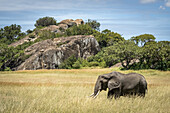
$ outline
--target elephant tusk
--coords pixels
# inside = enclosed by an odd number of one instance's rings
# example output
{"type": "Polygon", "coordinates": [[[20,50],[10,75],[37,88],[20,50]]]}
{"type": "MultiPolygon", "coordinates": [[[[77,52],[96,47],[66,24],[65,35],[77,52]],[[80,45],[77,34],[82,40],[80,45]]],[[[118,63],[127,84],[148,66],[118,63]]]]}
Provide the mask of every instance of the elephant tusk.
{"type": "Polygon", "coordinates": [[[96,92],[98,93],[92,98],[95,98],[99,95],[100,91],[96,92]]]}
{"type": "Polygon", "coordinates": [[[92,93],[89,97],[95,96],[94,95],[94,93],[92,93]]]}

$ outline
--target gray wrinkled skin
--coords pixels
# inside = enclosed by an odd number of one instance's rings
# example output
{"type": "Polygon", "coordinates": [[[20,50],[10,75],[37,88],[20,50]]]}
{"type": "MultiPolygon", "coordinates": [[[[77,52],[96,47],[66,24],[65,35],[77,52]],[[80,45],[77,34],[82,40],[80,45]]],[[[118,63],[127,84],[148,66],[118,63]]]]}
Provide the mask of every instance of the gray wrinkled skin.
{"type": "Polygon", "coordinates": [[[101,75],[98,78],[95,85],[94,92],[91,96],[95,98],[102,90],[104,90],[106,91],[108,87],[108,94],[107,98],[112,99],[113,97],[113,95],[115,99],[120,97],[121,96],[128,96],[133,95],[138,96],[145,97],[145,94],[147,90],[147,83],[145,77],[143,75],[135,73],[123,74],[119,72],[112,72],[112,73],[101,75]]]}

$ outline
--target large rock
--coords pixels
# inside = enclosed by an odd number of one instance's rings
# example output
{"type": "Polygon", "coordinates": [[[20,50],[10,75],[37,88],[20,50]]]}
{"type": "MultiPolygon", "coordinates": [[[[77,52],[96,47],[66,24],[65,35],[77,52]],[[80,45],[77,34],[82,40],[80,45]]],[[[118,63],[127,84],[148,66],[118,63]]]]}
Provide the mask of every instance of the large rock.
{"type": "Polygon", "coordinates": [[[84,22],[82,19],[75,19],[77,20],[69,19],[65,19],[67,20],[63,20],[58,24],[65,24],[69,26],[67,27],[73,27],[71,26],[77,25],[77,26],[85,23],[84,22]]]}
{"type": "Polygon", "coordinates": [[[46,69],[56,69],[62,62],[74,54],[76,58],[80,57],[85,59],[92,55],[98,54],[96,53],[101,50],[98,43],[94,37],[90,35],[91,36],[77,35],[79,36],[64,37],[52,39],[50,39],[36,43],[29,47],[25,50],[25,54],[30,55],[32,55],[26,61],[19,66],[18,65],[17,70],[27,70],[46,69]]]}
{"type": "Polygon", "coordinates": [[[73,22],[76,22],[77,26],[78,25],[84,24],[84,21],[81,19],[77,19],[73,22]]]}
{"type": "Polygon", "coordinates": [[[46,27],[40,30],[43,30],[41,31],[45,30],[57,33],[61,33],[60,32],[59,28],[61,27],[54,25],[50,25],[46,27]]]}

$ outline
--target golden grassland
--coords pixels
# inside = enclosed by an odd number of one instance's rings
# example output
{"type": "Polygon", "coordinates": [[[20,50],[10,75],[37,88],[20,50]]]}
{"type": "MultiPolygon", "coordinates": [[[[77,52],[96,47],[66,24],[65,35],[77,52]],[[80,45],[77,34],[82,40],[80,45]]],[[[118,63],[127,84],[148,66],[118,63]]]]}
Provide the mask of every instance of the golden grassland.
{"type": "Polygon", "coordinates": [[[128,71],[121,71],[116,68],[112,69],[83,69],[75,70],[77,69],[69,70],[46,70],[26,71],[4,72],[0,72],[0,113],[56,113],[54,112],[65,113],[166,113],[170,112],[170,71],[143,70],[135,71],[130,70],[128,71]],[[144,75],[148,83],[148,92],[145,98],[133,97],[122,97],[116,100],[107,100],[107,91],[102,91],[96,99],[93,99],[88,97],[93,91],[94,85],[98,76],[102,74],[111,72],[113,71],[118,71],[124,73],[136,72],[144,75]]]}

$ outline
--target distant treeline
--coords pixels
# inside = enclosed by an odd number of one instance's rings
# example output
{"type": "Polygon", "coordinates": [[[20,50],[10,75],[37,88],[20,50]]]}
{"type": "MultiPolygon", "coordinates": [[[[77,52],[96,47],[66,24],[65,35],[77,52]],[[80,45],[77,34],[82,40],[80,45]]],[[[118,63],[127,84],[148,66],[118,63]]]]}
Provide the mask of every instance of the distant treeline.
{"type": "Polygon", "coordinates": [[[156,38],[150,34],[145,34],[137,36],[132,37],[128,40],[126,40],[119,34],[107,29],[100,31],[100,23],[95,20],[89,20],[85,24],[71,27],[63,31],[64,33],[60,34],[48,31],[41,31],[40,29],[50,25],[58,25],[57,21],[51,17],[44,17],[37,20],[35,24],[36,29],[32,30],[27,30],[26,33],[21,31],[21,26],[19,25],[13,24],[0,29],[0,70],[2,71],[7,70],[11,70],[19,65],[26,60],[26,59],[30,57],[24,54],[24,49],[35,43],[43,40],[55,38],[63,36],[82,35],[93,35],[96,39],[101,47],[101,51],[97,54],[86,59],[80,59],[82,58],[76,59],[73,55],[62,63],[59,68],[71,69],[72,68],[92,67],[93,66],[106,67],[110,67],[118,63],[121,63],[123,67],[122,69],[151,69],[166,70],[170,70],[170,41],[155,41],[156,38]],[[34,42],[30,41],[16,47],[9,47],[8,45],[19,40],[23,38],[28,35],[31,39],[38,35],[38,38],[34,42]],[[30,34],[34,32],[35,35],[30,34]]]}

